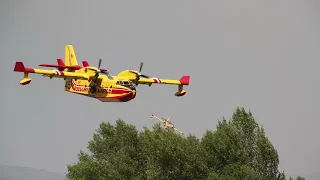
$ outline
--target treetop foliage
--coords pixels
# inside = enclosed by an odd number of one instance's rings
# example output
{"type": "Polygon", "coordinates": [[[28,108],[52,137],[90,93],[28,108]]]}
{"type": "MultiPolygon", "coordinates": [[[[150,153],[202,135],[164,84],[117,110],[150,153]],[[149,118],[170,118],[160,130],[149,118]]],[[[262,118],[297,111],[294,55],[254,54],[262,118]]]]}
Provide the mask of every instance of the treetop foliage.
{"type": "MultiPolygon", "coordinates": [[[[223,118],[219,120],[215,131],[207,130],[201,139],[189,134],[186,137],[176,133],[172,130],[166,130],[161,127],[159,123],[154,125],[151,130],[145,127],[140,133],[135,126],[126,123],[120,119],[117,120],[115,125],[103,122],[93,135],[93,139],[88,144],[89,154],[82,151],[78,154],[78,162],[72,165],[68,165],[68,171],[67,178],[71,180],[99,180],[109,179],[116,180],[167,180],[171,179],[180,180],[236,180],[240,179],[257,180],[286,179],[284,172],[278,172],[279,159],[278,153],[266,136],[263,127],[259,126],[250,112],[246,112],[244,108],[238,107],[229,120],[223,118]]],[[[298,177],[299,180],[304,178],[298,177]]]]}

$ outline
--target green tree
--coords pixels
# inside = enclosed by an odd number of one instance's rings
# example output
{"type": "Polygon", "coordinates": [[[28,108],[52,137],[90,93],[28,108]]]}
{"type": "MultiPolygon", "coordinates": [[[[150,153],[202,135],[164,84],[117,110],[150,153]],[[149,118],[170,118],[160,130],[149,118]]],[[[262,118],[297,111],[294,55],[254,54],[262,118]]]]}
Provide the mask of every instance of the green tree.
{"type": "Polygon", "coordinates": [[[234,164],[227,165],[223,170],[220,175],[220,179],[226,179],[230,180],[231,179],[238,180],[242,179],[259,180],[264,179],[262,175],[251,167],[250,166],[238,163],[232,163],[234,164]]]}
{"type": "Polygon", "coordinates": [[[139,134],[134,126],[125,124],[123,120],[118,120],[115,127],[108,123],[102,123],[96,133],[94,133],[93,138],[89,143],[88,148],[90,151],[91,155],[82,151],[79,154],[79,160],[76,164],[68,166],[68,172],[67,177],[70,179],[122,179],[156,179],[154,180],[171,179],[183,180],[192,179],[204,179],[207,175],[207,167],[204,160],[205,157],[200,145],[200,140],[194,136],[190,135],[185,138],[171,130],[167,131],[162,128],[157,124],[154,126],[152,131],[146,128],[139,134]]]}
{"type": "Polygon", "coordinates": [[[144,128],[140,133],[134,125],[127,124],[122,120],[117,120],[114,126],[109,123],[101,123],[99,127],[93,135],[93,139],[88,144],[88,154],[81,150],[78,156],[78,162],[72,165],[68,165],[68,171],[67,178],[71,180],[105,180],[109,179],[116,180],[168,180],[172,179],[179,180],[234,180],[243,179],[258,180],[271,179],[286,180],[284,172],[278,172],[278,166],[279,162],[277,152],[265,135],[263,128],[259,126],[250,112],[246,112],[243,108],[237,108],[229,122],[224,118],[218,121],[217,127],[215,131],[207,131],[201,139],[192,135],[182,136],[171,130],[165,130],[158,124],[154,125],[152,129],[144,128]]]}
{"type": "Polygon", "coordinates": [[[247,113],[243,108],[237,108],[231,119],[228,121],[224,118],[218,121],[216,131],[207,131],[202,139],[202,145],[207,152],[208,158],[207,157],[208,168],[212,171],[216,172],[220,174],[224,174],[228,166],[235,167],[234,164],[240,164],[246,166],[235,166],[242,171],[249,173],[252,169],[255,173],[254,177],[261,177],[264,179],[276,179],[278,174],[278,167],[279,161],[277,152],[271,143],[265,135],[263,128],[258,125],[250,112],[247,113]]]}
{"type": "Polygon", "coordinates": [[[140,179],[142,176],[143,168],[141,158],[141,146],[139,140],[138,132],[134,126],[126,124],[123,120],[118,120],[115,127],[108,123],[101,123],[99,128],[93,136],[93,140],[90,141],[88,147],[92,155],[90,155],[81,151],[79,155],[79,162],[74,165],[69,165],[67,177],[70,179],[112,179],[116,180],[131,179],[140,179]]]}
{"type": "Polygon", "coordinates": [[[194,136],[189,135],[187,138],[184,138],[180,135],[171,130],[167,131],[162,128],[157,124],[152,132],[145,128],[145,131],[141,133],[141,139],[144,151],[144,154],[148,157],[146,171],[147,176],[145,177],[148,179],[159,179],[157,180],[166,179],[186,180],[189,179],[203,179],[206,177],[207,167],[204,160],[203,151],[200,146],[200,141],[194,136]]]}

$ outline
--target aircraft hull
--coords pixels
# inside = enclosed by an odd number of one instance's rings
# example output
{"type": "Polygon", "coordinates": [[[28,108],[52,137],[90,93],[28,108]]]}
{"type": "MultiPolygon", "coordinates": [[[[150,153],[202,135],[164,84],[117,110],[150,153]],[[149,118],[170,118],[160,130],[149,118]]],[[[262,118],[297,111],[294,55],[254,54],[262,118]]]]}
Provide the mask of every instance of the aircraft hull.
{"type": "Polygon", "coordinates": [[[77,83],[73,80],[72,80],[67,83],[66,82],[65,91],[82,95],[93,98],[95,98],[102,102],[127,102],[135,98],[136,94],[136,90],[133,90],[129,88],[125,87],[120,88],[120,87],[98,88],[96,93],[91,95],[89,86],[80,84],[75,84],[77,83]]]}

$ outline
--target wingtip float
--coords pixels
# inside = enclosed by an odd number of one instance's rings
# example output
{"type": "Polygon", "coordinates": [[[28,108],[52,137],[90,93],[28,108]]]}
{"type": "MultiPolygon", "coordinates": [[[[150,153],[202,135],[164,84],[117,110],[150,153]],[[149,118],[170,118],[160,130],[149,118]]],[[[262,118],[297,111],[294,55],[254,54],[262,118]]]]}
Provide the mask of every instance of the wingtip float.
{"type": "Polygon", "coordinates": [[[32,81],[28,73],[40,74],[51,79],[54,78],[62,78],[65,82],[65,91],[72,93],[78,94],[97,99],[103,102],[128,102],[136,97],[136,87],[140,84],[145,84],[150,86],[153,84],[159,84],[178,85],[178,90],[174,95],[178,97],[184,96],[186,92],[183,87],[190,84],[190,76],[183,76],[178,80],[162,79],[154,77],[150,77],[141,73],[143,63],[141,63],[139,71],[135,70],[125,70],[121,72],[116,76],[112,76],[107,69],[100,68],[102,60],[100,59],[97,67],[92,66],[86,61],[82,61],[82,66],[78,65],[78,63],[74,49],[72,44],[70,44],[65,46],[65,60],[58,58],[56,65],[52,64],[41,64],[38,66],[56,68],[51,70],[45,69],[27,68],[22,61],[15,62],[14,72],[20,72],[24,73],[24,77],[20,82],[21,85],[28,85],[32,81]]]}

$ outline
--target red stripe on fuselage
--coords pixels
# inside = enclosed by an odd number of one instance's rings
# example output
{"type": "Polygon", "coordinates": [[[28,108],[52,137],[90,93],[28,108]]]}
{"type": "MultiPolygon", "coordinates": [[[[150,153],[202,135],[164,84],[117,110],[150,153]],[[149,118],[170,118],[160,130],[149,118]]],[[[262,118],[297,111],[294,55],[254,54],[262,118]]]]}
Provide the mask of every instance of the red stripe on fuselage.
{"type": "Polygon", "coordinates": [[[132,92],[130,90],[118,88],[111,88],[112,90],[112,94],[120,94],[132,92]]]}
{"type": "MultiPolygon", "coordinates": [[[[97,92],[102,93],[120,94],[129,93],[132,91],[127,89],[121,88],[97,88],[97,92]]],[[[88,86],[82,86],[76,85],[74,81],[72,81],[72,85],[71,86],[74,91],[82,91],[82,89],[85,89],[87,92],[89,88],[88,86]]],[[[59,72],[62,73],[64,72],[59,72]]]]}

